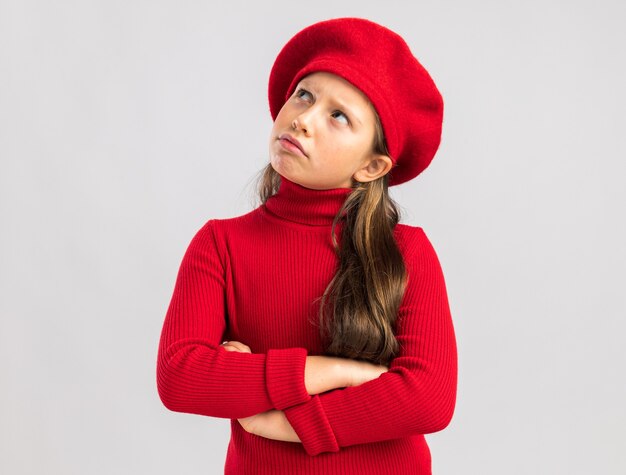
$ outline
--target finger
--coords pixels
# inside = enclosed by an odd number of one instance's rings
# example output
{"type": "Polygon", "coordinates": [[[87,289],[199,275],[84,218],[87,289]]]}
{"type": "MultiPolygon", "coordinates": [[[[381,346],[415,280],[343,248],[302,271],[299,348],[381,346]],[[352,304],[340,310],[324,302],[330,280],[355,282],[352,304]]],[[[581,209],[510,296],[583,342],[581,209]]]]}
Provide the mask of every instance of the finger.
{"type": "Polygon", "coordinates": [[[228,341],[224,343],[223,342],[223,347],[229,351],[235,351],[251,353],[251,349],[246,345],[240,342],[236,341],[228,341]],[[230,349],[228,348],[231,347],[230,349]]]}
{"type": "Polygon", "coordinates": [[[241,342],[235,341],[230,341],[227,343],[236,347],[241,351],[246,352],[251,352],[251,351],[250,347],[241,342]]]}

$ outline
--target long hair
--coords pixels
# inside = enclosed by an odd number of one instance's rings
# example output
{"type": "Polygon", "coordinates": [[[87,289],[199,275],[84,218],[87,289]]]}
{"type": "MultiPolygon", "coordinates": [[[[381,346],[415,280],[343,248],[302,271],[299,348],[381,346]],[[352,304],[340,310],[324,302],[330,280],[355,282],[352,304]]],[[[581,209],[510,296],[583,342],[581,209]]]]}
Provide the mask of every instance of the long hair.
{"type": "MultiPolygon", "coordinates": [[[[400,213],[397,205],[388,193],[389,173],[375,180],[363,183],[352,180],[352,190],[334,218],[331,228],[331,239],[339,260],[338,270],[322,295],[319,310],[320,335],[327,355],[363,360],[378,364],[388,365],[398,352],[399,344],[395,337],[395,324],[407,281],[406,268],[393,234],[395,226],[400,221],[400,213]],[[337,241],[336,226],[342,221],[341,243],[337,241]]],[[[281,177],[269,163],[260,173],[258,195],[263,204],[279,190],[281,177]]],[[[379,117],[376,113],[376,127],[373,148],[376,153],[389,155],[379,117]]]]}

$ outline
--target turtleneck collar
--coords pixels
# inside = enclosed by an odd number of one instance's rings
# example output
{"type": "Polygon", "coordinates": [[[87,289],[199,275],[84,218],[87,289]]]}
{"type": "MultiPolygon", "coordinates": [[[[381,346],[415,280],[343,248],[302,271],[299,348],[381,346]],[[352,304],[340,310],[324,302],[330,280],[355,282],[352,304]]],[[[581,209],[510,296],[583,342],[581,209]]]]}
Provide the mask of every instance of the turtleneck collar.
{"type": "Polygon", "coordinates": [[[334,218],[347,197],[353,188],[338,188],[319,190],[307,188],[286,178],[281,175],[279,190],[265,202],[265,206],[267,210],[277,216],[290,221],[302,224],[317,226],[331,225],[334,218]]]}

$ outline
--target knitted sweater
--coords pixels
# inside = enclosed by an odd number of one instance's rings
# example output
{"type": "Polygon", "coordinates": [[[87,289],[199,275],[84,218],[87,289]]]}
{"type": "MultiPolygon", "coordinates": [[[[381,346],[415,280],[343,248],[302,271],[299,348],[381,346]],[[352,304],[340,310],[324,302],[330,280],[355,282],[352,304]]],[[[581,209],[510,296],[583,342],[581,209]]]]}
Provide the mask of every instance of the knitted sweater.
{"type": "Polygon", "coordinates": [[[337,270],[338,259],[331,244],[331,222],[351,189],[312,190],[283,178],[278,192],[255,210],[234,218],[209,220],[193,237],[183,258],[162,329],[157,361],[157,388],[164,406],[173,411],[230,419],[231,434],[224,466],[225,474],[343,474],[431,474],[431,456],[424,434],[440,431],[450,423],[455,408],[457,381],[457,349],[444,278],[439,260],[422,228],[397,223],[394,234],[408,270],[408,283],[398,314],[395,334],[401,349],[384,374],[359,386],[334,389],[321,394],[308,395],[304,382],[305,356],[323,354],[318,324],[319,298],[337,270]],[[273,409],[282,410],[302,442],[277,441],[246,432],[237,419],[273,409]],[[251,347],[252,353],[229,351],[218,345],[225,340],[241,341],[251,347]]]}

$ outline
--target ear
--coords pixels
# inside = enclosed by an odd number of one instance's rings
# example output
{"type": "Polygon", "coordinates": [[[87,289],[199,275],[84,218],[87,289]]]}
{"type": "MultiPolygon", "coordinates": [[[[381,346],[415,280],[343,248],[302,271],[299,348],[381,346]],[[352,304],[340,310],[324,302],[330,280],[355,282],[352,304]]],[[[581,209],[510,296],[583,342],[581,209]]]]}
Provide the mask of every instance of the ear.
{"type": "Polygon", "coordinates": [[[372,154],[362,167],[353,174],[353,178],[357,181],[362,182],[368,182],[377,179],[386,174],[391,170],[393,163],[389,156],[381,154],[372,154]]]}

